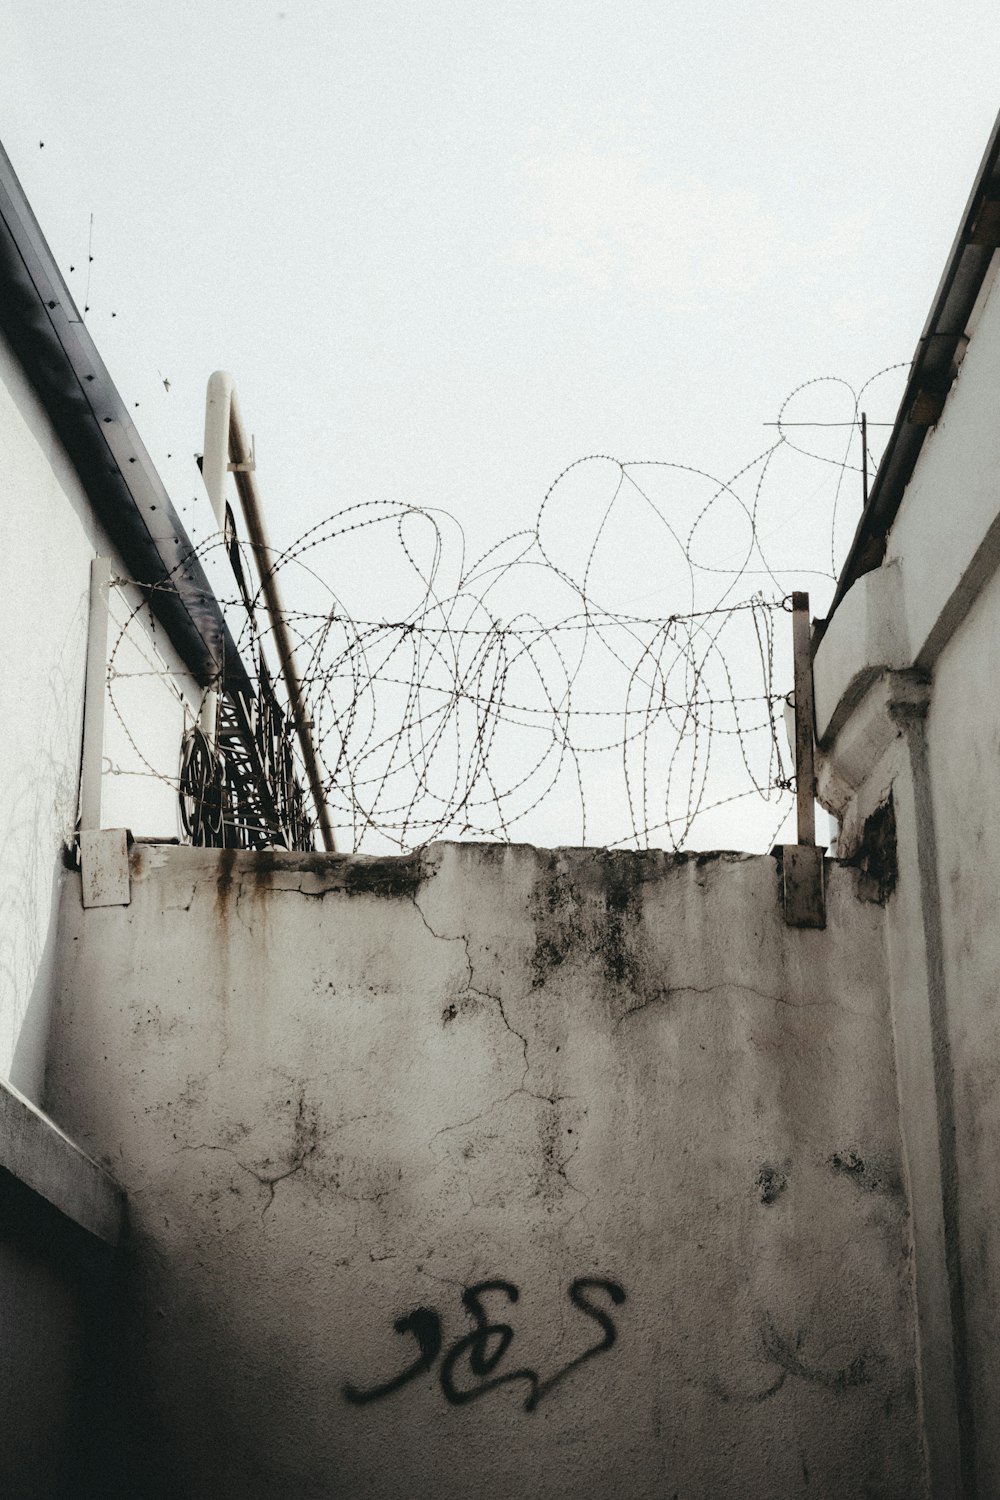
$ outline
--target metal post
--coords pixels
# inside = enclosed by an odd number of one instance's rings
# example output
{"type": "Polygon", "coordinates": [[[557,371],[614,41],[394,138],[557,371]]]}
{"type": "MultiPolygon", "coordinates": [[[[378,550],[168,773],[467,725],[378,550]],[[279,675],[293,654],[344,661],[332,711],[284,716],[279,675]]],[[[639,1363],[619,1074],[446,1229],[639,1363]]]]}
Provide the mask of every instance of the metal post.
{"type": "Polygon", "coordinates": [[[815,796],[813,667],[808,593],[792,593],[797,842],[781,849],[784,910],[786,925],[807,928],[823,928],[825,924],[824,849],[815,843],[815,796]]]}
{"type": "Polygon", "coordinates": [[[112,571],[110,558],[97,556],[92,559],[91,569],[80,794],[80,830],[101,829],[101,792],[102,788],[109,618],[109,591],[112,571]]]}
{"type": "Polygon", "coordinates": [[[815,797],[813,681],[808,592],[797,592],[792,595],[796,773],[797,840],[800,845],[815,845],[815,797]]]}
{"type": "Polygon", "coordinates": [[[99,556],[92,558],[91,569],[79,808],[79,839],[82,903],[84,907],[127,905],[130,901],[130,880],[127,831],[123,829],[103,830],[102,825],[102,790],[110,608],[109,601],[112,568],[111,559],[99,556]]]}
{"type": "Polygon", "coordinates": [[[867,413],[861,412],[861,421],[862,461],[863,491],[863,508],[867,509],[868,499],[868,460],[867,437],[867,413]]]}

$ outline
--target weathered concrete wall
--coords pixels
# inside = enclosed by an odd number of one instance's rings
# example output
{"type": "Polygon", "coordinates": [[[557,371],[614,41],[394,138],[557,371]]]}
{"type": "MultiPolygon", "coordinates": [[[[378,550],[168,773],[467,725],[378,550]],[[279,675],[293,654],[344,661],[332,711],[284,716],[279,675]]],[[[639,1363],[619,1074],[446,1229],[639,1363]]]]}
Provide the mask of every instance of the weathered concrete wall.
{"type": "Polygon", "coordinates": [[[1000,1263],[997,1206],[1000,1201],[1000,942],[997,929],[997,893],[1000,887],[1000,704],[995,693],[979,689],[993,678],[1000,655],[1000,579],[995,576],[942,656],[935,672],[927,723],[928,770],[932,791],[940,909],[941,957],[952,1087],[951,1098],[944,1101],[947,1127],[955,1138],[954,1191],[969,1368],[960,1372],[963,1399],[973,1407],[977,1471],[981,1497],[1000,1494],[1000,1263]]]}
{"type": "Polygon", "coordinates": [[[820,793],[843,820],[841,848],[872,868],[886,903],[886,932],[904,1154],[913,1220],[915,1279],[925,1431],[935,1496],[990,1497],[1000,1494],[1000,1360],[995,1349],[1000,1303],[1000,1239],[996,1232],[1000,1150],[1000,1025],[997,1004],[996,892],[1000,883],[1000,709],[992,684],[1000,651],[1000,505],[997,487],[1000,434],[995,418],[1000,372],[1000,287],[996,256],[967,329],[970,342],[940,419],[926,439],[887,540],[886,562],[854,584],[829,624],[815,662],[820,793]]]}
{"type": "Polygon", "coordinates": [[[552,1497],[911,1497],[923,1494],[914,1369],[909,1223],[902,1183],[880,907],[857,900],[855,871],[831,867],[826,931],[785,928],[774,859],[443,845],[403,860],[149,848],[138,856],[131,907],[84,910],[72,883],[63,904],[63,965],[46,1094],[53,1115],[112,1168],[131,1196],[136,1337],[127,1362],[136,1446],[134,1496],[552,1497]]]}

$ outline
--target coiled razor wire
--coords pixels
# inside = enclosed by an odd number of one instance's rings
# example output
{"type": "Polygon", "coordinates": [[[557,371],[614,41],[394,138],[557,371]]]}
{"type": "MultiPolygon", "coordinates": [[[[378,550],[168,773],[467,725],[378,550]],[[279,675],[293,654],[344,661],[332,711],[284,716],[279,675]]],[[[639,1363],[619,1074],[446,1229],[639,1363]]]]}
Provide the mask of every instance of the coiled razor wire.
{"type": "MultiPolygon", "coordinates": [[[[832,530],[845,478],[860,466],[848,462],[862,392],[854,393],[850,434],[839,456],[812,452],[784,432],[781,422],[796,394],[823,382],[806,382],[780,408],[777,440],[726,483],[690,466],[591,455],[568,466],[548,488],[532,527],[508,535],[470,560],[463,527],[446,510],[386,500],[361,500],[325,517],[274,557],[313,721],[312,732],[339,849],[408,851],[442,837],[680,849],[725,841],[720,809],[754,808],[756,842],[773,841],[790,809],[793,778],[783,714],[790,677],[789,629],[782,609],[792,583],[833,577],[832,530]],[[786,560],[766,523],[765,492],[782,449],[837,467],[833,513],[816,532],[825,555],[813,569],[786,560]],[[669,613],[645,613],[625,606],[664,591],[672,598],[669,613]]],[[[257,575],[246,547],[240,589],[221,601],[248,669],[262,681],[261,699],[273,699],[264,662],[271,630],[260,597],[243,580],[257,575]]],[[[216,534],[196,549],[206,563],[233,542],[216,534]]],[[[114,697],[117,645],[109,669],[112,701],[138,757],[139,750],[114,697]]],[[[290,735],[276,732],[277,756],[288,758],[290,735]]],[[[164,776],[141,756],[143,773],[164,776]]],[[[183,790],[191,802],[190,767],[183,790]]]]}

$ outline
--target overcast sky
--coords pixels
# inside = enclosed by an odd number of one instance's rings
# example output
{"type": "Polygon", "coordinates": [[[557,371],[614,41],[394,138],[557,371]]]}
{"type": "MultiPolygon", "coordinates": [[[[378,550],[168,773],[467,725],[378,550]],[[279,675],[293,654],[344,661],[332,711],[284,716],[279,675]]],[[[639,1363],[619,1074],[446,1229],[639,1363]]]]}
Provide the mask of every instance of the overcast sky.
{"type": "MultiPolygon", "coordinates": [[[[530,521],[553,477],[584,453],[671,460],[727,478],[766,446],[780,401],[803,382],[834,374],[854,385],[911,356],[1000,102],[1000,28],[988,0],[772,3],[768,0],[573,0],[423,0],[277,0],[271,3],[0,0],[4,65],[0,135],[92,332],[188,526],[204,534],[210,522],[191,454],[201,448],[205,380],[218,366],[232,370],[257,444],[259,478],[275,538],[283,541],[353,500],[392,499],[445,506],[483,543],[530,521]]],[[[772,523],[828,534],[834,471],[774,478],[772,523]]],[[[622,564],[651,613],[677,608],[653,558],[621,536],[622,564]]],[[[848,389],[825,384],[807,389],[787,415],[801,420],[851,417],[848,389]]],[[[865,400],[872,421],[894,417],[900,377],[877,381],[865,400]]],[[[861,502],[858,484],[842,528],[845,545],[861,502]]],[[[842,436],[821,431],[815,438],[834,457],[842,436]]]]}

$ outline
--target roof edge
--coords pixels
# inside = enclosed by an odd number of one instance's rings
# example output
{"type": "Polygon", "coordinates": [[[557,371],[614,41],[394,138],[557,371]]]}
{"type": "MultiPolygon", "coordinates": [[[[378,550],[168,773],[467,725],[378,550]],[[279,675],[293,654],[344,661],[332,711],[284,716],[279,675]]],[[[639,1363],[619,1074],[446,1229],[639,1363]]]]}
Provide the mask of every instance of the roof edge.
{"type": "Polygon", "coordinates": [[[186,667],[203,687],[217,679],[220,669],[227,691],[250,692],[250,680],[203,567],[148,452],[80,314],[7,155],[0,144],[0,324],[47,413],[77,473],[94,512],[132,576],[148,591],[149,603],[186,667]]]}
{"type": "Polygon", "coordinates": [[[911,364],[909,376],[889,440],[836,587],[827,619],[833,614],[849,589],[862,575],[879,566],[885,553],[886,541],[927,434],[940,417],[963,356],[967,325],[996,249],[1000,246],[1000,114],[996,119],[911,364]]]}

